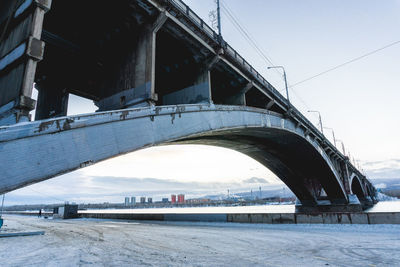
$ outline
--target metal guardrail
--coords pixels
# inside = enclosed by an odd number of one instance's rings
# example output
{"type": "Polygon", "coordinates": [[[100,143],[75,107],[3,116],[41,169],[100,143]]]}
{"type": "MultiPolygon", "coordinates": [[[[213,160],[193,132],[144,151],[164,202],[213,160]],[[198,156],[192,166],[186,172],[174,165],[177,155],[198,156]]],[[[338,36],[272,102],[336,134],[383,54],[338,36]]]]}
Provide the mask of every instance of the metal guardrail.
{"type": "MultiPolygon", "coordinates": [[[[229,44],[225,42],[225,51],[228,55],[236,60],[243,68],[252,73],[255,79],[266,88],[277,98],[281,101],[287,106],[289,106],[289,103],[285,97],[276,89],[256,70],[233,48],[229,44]]],[[[217,33],[195,13],[191,10],[189,6],[185,4],[182,0],[166,0],[171,3],[178,9],[182,11],[190,20],[200,28],[211,38],[217,42],[219,42],[219,38],[217,33]]],[[[312,130],[314,135],[315,135],[326,143],[331,149],[344,158],[345,157],[316,127],[298,110],[293,106],[291,106],[292,111],[295,111],[291,114],[298,118],[301,122],[312,130]]],[[[356,170],[361,174],[354,166],[350,163],[351,167],[356,170]]]]}
{"type": "MultiPolygon", "coordinates": [[[[251,64],[246,61],[235,49],[225,42],[226,48],[225,52],[231,56],[231,57],[236,59],[237,63],[238,63],[247,70],[252,73],[258,82],[259,82],[269,89],[276,97],[280,99],[283,103],[288,104],[286,99],[255,69],[253,68],[251,64]]],[[[195,13],[191,10],[189,6],[188,6],[180,0],[168,0],[172,3],[192,20],[192,22],[202,29],[209,37],[213,39],[217,42],[219,41],[217,33],[195,13]]]]}

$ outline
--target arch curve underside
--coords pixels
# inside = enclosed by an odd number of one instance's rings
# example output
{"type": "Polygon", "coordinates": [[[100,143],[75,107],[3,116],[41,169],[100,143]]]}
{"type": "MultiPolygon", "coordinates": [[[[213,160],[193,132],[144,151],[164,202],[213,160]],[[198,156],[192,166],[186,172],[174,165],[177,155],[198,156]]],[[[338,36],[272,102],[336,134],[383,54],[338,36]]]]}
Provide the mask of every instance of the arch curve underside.
{"type": "Polygon", "coordinates": [[[275,113],[260,109],[238,106],[194,105],[154,107],[105,112],[40,121],[4,127],[0,127],[0,162],[4,162],[8,167],[0,179],[0,194],[93,164],[106,159],[151,146],[173,143],[202,144],[226,147],[243,153],[255,159],[275,173],[292,191],[304,206],[315,206],[320,201],[327,201],[332,204],[348,204],[348,198],[338,173],[317,143],[307,136],[304,129],[297,126],[289,119],[275,113]]]}

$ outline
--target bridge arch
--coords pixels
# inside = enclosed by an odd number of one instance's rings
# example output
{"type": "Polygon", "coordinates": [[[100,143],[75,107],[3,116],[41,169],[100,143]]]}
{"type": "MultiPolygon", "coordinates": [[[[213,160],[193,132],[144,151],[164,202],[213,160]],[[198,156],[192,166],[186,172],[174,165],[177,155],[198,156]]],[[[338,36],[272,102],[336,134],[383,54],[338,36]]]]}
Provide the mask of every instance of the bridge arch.
{"type": "Polygon", "coordinates": [[[367,194],[363,185],[363,184],[360,179],[356,174],[353,174],[351,177],[351,183],[350,181],[351,187],[351,193],[357,195],[358,199],[360,200],[364,199],[367,194]]]}
{"type": "Polygon", "coordinates": [[[0,193],[12,190],[90,165],[97,162],[146,147],[173,143],[204,144],[230,148],[250,156],[271,170],[287,185],[303,204],[314,206],[326,191],[326,199],[334,203],[347,203],[347,197],[338,175],[328,157],[318,143],[307,135],[307,131],[293,123],[290,119],[278,114],[261,109],[237,106],[195,105],[171,106],[143,108],[106,112],[47,120],[0,128],[0,160],[10,167],[0,179],[0,193]]]}

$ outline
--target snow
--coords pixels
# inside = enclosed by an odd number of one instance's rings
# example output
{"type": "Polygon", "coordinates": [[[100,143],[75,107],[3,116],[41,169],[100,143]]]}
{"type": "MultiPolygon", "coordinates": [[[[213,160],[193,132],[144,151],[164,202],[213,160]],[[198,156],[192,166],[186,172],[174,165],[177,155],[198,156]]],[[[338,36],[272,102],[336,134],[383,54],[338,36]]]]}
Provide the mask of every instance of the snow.
{"type": "Polygon", "coordinates": [[[400,261],[400,225],[278,225],[256,224],[212,223],[168,222],[147,222],[87,219],[65,220],[51,220],[28,216],[6,215],[5,219],[6,229],[15,231],[40,230],[47,231],[44,236],[21,237],[0,239],[0,261],[2,266],[74,266],[78,265],[113,266],[135,266],[139,265],[158,266],[250,266],[388,266],[396,266],[400,261]]]}
{"type": "Polygon", "coordinates": [[[260,205],[258,206],[249,206],[211,207],[182,207],[160,208],[153,208],[131,209],[105,209],[97,210],[93,209],[89,210],[80,210],[79,213],[100,213],[111,214],[118,213],[141,214],[172,214],[176,213],[183,214],[189,214],[193,213],[200,214],[208,214],[243,213],[292,213],[296,210],[294,205],[260,205]]]}

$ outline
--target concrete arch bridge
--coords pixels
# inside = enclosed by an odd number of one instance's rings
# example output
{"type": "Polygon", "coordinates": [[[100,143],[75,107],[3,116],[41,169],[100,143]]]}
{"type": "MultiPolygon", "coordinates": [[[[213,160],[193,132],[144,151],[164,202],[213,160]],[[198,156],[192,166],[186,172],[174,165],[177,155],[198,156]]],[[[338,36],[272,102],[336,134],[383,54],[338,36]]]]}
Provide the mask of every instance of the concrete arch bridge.
{"type": "Polygon", "coordinates": [[[151,146],[175,143],[205,144],[226,147],[243,153],[255,159],[275,173],[293,192],[301,203],[301,210],[359,210],[373,202],[374,187],[354,169],[344,166],[344,162],[334,157],[330,157],[326,150],[301,127],[296,124],[289,118],[273,112],[249,107],[214,105],[185,105],[138,108],[51,119],[0,127],[0,158],[2,165],[2,174],[0,178],[0,194],[93,164],[119,155],[151,146]],[[347,170],[351,176],[347,177],[347,170]]]}
{"type": "Polygon", "coordinates": [[[361,210],[375,202],[376,189],[319,130],[283,96],[243,57],[181,0],[123,0],[119,1],[77,0],[62,1],[40,0],[2,0],[0,14],[0,194],[125,153],[149,146],[173,143],[195,143],[215,145],[234,149],[252,157],[270,169],[289,186],[299,199],[299,210],[311,210],[361,210]],[[92,100],[98,108],[98,113],[67,117],[69,93],[92,100]],[[38,99],[33,99],[33,87],[38,90],[38,99]],[[30,115],[35,109],[35,119],[30,115]]]}

